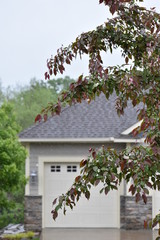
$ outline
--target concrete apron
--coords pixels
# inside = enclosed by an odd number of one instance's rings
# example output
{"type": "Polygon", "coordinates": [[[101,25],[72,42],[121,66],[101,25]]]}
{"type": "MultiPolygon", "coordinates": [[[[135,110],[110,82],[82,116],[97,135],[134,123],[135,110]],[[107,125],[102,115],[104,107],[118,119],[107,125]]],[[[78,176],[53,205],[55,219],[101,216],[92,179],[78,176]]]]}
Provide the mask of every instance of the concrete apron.
{"type": "Polygon", "coordinates": [[[46,228],[42,230],[41,238],[39,239],[44,240],[93,240],[141,240],[155,240],[155,239],[157,235],[157,231],[145,230],[129,230],[109,229],[62,229],[56,229],[46,228]]]}

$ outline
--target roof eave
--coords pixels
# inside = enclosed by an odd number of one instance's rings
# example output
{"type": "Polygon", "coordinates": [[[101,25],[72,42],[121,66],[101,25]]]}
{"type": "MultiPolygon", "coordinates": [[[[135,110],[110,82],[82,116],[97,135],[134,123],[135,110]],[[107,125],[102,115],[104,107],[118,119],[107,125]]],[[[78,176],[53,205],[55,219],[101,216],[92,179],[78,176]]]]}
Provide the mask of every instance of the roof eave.
{"type": "Polygon", "coordinates": [[[128,138],[123,139],[119,138],[110,137],[108,138],[19,138],[19,141],[22,143],[63,143],[88,143],[86,142],[92,143],[96,142],[103,143],[107,142],[120,143],[142,143],[144,142],[144,138],[138,139],[126,139],[128,138]]]}

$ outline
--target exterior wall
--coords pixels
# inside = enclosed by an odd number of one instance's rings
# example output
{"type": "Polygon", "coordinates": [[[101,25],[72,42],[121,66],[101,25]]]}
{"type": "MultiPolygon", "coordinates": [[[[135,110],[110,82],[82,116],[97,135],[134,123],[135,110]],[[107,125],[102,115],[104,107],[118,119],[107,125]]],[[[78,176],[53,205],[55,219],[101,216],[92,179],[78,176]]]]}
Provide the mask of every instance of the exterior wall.
{"type": "Polygon", "coordinates": [[[147,197],[147,204],[143,204],[145,203],[141,200],[140,202],[136,203],[135,201],[135,197],[133,196],[121,196],[120,201],[120,227],[123,229],[143,229],[144,227],[144,220],[153,218],[152,217],[152,197],[147,197]]]}
{"type": "Polygon", "coordinates": [[[34,231],[41,232],[42,226],[42,197],[40,196],[25,196],[25,207],[24,216],[25,220],[24,222],[25,226],[25,230],[29,230],[34,231]]]}
{"type": "MultiPolygon", "coordinates": [[[[70,143],[44,143],[40,144],[36,143],[32,143],[30,146],[30,174],[32,171],[36,171],[38,175],[38,169],[39,159],[41,157],[53,157],[53,159],[57,157],[68,157],[70,156],[75,157],[79,157],[80,155],[81,159],[82,159],[89,155],[88,150],[91,147],[95,148],[99,148],[102,144],[84,143],[74,143],[76,144],[70,143]]],[[[29,185],[30,193],[31,197],[33,195],[38,195],[38,176],[37,177],[34,182],[33,184],[31,180],[30,179],[29,185]]],[[[124,149],[126,145],[124,144],[115,144],[111,143],[111,144],[108,143],[104,145],[112,148],[112,147],[116,148],[118,150],[124,149]]]]}

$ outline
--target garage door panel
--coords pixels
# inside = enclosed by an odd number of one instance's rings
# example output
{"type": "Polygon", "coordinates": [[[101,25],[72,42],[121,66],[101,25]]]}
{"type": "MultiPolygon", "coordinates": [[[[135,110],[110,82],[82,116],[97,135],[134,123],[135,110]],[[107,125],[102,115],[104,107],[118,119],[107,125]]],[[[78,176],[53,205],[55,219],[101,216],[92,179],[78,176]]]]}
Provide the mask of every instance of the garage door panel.
{"type": "MultiPolygon", "coordinates": [[[[153,197],[153,218],[158,214],[160,213],[160,191],[156,190],[154,190],[153,197]]],[[[158,225],[154,228],[158,229],[158,225]]]]}
{"type": "Polygon", "coordinates": [[[45,217],[44,223],[45,227],[56,227],[54,228],[61,227],[118,227],[119,218],[118,209],[118,201],[119,199],[118,195],[118,191],[111,191],[107,196],[98,192],[101,188],[100,183],[98,186],[91,189],[91,196],[89,202],[83,195],[72,211],[69,207],[65,217],[61,211],[55,223],[52,219],[51,213],[52,207],[52,203],[55,198],[68,190],[71,186],[73,182],[75,177],[79,174],[79,168],[78,164],[57,164],[61,166],[59,172],[54,172],[50,169],[56,169],[53,164],[49,164],[45,164],[45,171],[44,206],[44,219],[45,217]]]}

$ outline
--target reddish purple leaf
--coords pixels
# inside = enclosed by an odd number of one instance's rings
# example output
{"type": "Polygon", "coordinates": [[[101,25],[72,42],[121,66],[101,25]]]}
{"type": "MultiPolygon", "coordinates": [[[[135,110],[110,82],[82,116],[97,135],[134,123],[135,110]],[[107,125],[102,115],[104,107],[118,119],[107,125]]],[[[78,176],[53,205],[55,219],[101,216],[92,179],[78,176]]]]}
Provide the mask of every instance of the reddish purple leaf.
{"type": "Polygon", "coordinates": [[[80,163],[80,168],[81,168],[86,165],[87,162],[88,161],[83,159],[80,163]]]}
{"type": "Polygon", "coordinates": [[[57,201],[57,197],[56,200],[55,198],[52,204],[55,205],[57,201]]]}
{"type": "Polygon", "coordinates": [[[144,192],[142,195],[142,198],[145,204],[147,203],[147,198],[144,192]]]}
{"type": "Polygon", "coordinates": [[[52,69],[51,70],[50,68],[49,73],[51,76],[53,72],[52,73],[52,69]]]}
{"type": "Polygon", "coordinates": [[[132,133],[134,137],[138,134],[138,130],[136,129],[135,128],[132,132],[132,133]]]}
{"type": "Polygon", "coordinates": [[[136,195],[136,202],[140,201],[141,197],[141,193],[140,195],[139,191],[136,195]]]}
{"type": "Polygon", "coordinates": [[[75,190],[74,188],[71,188],[70,193],[72,196],[74,194],[75,190]]]}
{"type": "Polygon", "coordinates": [[[91,148],[89,148],[89,152],[92,152],[93,149],[91,148]]]}
{"type": "Polygon", "coordinates": [[[75,179],[75,182],[78,182],[81,178],[81,176],[77,176],[75,179]]]}
{"type": "Polygon", "coordinates": [[[129,190],[127,191],[132,192],[134,185],[132,184],[129,189],[129,190]]]}
{"type": "Polygon", "coordinates": [[[96,152],[94,150],[92,153],[92,156],[95,160],[96,156],[96,152]]]}
{"type": "Polygon", "coordinates": [[[148,187],[152,188],[152,184],[149,182],[146,183],[146,184],[148,187]]]}
{"type": "Polygon", "coordinates": [[[75,88],[74,83],[71,83],[69,88],[70,88],[71,91],[75,89],[73,88],[75,88]]]}
{"type": "Polygon", "coordinates": [[[145,219],[144,221],[144,228],[146,229],[148,225],[147,221],[145,219]]]}
{"type": "Polygon", "coordinates": [[[39,114],[38,114],[35,119],[35,124],[38,120],[40,122],[42,120],[42,116],[39,114]]]}
{"type": "Polygon", "coordinates": [[[46,114],[45,113],[43,117],[45,122],[46,120],[47,122],[48,115],[46,114]]]}
{"type": "Polygon", "coordinates": [[[66,62],[68,64],[70,64],[70,61],[67,57],[66,62]]]}
{"type": "Polygon", "coordinates": [[[57,73],[57,70],[54,66],[54,74],[56,77],[57,73]]]}
{"type": "Polygon", "coordinates": [[[45,81],[48,77],[48,72],[45,72],[45,81]]]}
{"type": "Polygon", "coordinates": [[[120,164],[121,170],[123,171],[125,167],[125,161],[121,161],[120,164]]]}
{"type": "Polygon", "coordinates": [[[153,222],[152,227],[153,228],[158,224],[158,220],[157,220],[153,222]]]}
{"type": "Polygon", "coordinates": [[[78,79],[77,84],[80,85],[82,83],[83,75],[80,75],[78,79]]]}
{"type": "Polygon", "coordinates": [[[136,187],[134,186],[132,190],[132,195],[134,195],[136,191],[136,187]]]}
{"type": "Polygon", "coordinates": [[[112,172],[111,174],[111,181],[114,181],[115,180],[115,176],[112,172]]]}
{"type": "Polygon", "coordinates": [[[99,178],[98,180],[95,181],[94,185],[97,186],[100,182],[99,178]]]}
{"type": "Polygon", "coordinates": [[[75,200],[75,195],[71,195],[71,198],[74,203],[75,200]]]}
{"type": "Polygon", "coordinates": [[[109,188],[107,186],[105,189],[105,195],[107,195],[109,191],[109,188]]]}
{"type": "Polygon", "coordinates": [[[53,221],[54,219],[55,221],[58,216],[58,212],[54,210],[51,211],[53,219],[53,221]]]}
{"type": "Polygon", "coordinates": [[[61,104],[59,100],[58,103],[56,107],[55,106],[55,111],[57,115],[60,115],[61,109],[61,104]]]}
{"type": "Polygon", "coordinates": [[[129,60],[129,58],[127,56],[125,59],[126,64],[128,64],[129,60]]]}
{"type": "Polygon", "coordinates": [[[90,192],[88,191],[86,193],[85,191],[85,196],[89,201],[90,196],[90,192]]]}

